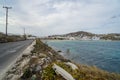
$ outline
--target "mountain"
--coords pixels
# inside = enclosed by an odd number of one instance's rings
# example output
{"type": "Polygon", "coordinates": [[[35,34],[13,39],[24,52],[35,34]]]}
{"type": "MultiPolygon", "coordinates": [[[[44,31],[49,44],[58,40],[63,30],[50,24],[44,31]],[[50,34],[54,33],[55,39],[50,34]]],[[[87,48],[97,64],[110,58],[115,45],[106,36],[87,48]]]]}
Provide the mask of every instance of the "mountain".
{"type": "Polygon", "coordinates": [[[116,33],[104,34],[96,34],[88,32],[82,31],[77,31],[79,32],[74,32],[66,34],[60,35],[54,35],[47,37],[50,39],[55,39],[66,40],[64,39],[69,40],[120,40],[120,33],[116,33]]]}

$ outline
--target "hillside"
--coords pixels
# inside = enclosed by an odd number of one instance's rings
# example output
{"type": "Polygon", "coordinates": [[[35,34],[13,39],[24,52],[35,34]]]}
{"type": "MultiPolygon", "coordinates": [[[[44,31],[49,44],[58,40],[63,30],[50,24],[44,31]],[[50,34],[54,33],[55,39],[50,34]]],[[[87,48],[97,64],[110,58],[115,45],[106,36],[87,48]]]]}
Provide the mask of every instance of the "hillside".
{"type": "Polygon", "coordinates": [[[74,32],[62,35],[53,35],[48,37],[48,39],[58,39],[65,40],[63,39],[72,40],[120,40],[120,33],[116,33],[104,34],[96,34],[88,32],[82,31],[77,31],[79,32],[74,32]]]}

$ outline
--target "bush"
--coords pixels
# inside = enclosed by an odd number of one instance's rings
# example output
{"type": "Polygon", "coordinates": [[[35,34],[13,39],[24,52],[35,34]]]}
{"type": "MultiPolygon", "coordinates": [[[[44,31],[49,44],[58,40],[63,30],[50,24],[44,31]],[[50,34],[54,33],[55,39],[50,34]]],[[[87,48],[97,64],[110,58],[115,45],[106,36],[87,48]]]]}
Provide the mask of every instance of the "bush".
{"type": "Polygon", "coordinates": [[[28,68],[27,68],[21,78],[23,79],[27,79],[32,77],[32,71],[28,68]]]}
{"type": "Polygon", "coordinates": [[[54,70],[52,69],[52,65],[50,65],[44,69],[42,76],[43,76],[43,80],[57,80],[55,78],[56,74],[54,70]]]}

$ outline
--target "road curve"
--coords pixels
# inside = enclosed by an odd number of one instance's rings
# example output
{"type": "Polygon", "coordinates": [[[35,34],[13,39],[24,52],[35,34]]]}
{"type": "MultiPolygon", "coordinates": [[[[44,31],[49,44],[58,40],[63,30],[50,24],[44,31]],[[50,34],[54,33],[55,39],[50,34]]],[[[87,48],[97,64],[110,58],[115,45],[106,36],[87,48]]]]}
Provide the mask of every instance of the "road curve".
{"type": "Polygon", "coordinates": [[[24,41],[14,42],[4,43],[0,43],[0,73],[1,75],[4,70],[5,69],[15,60],[16,60],[17,57],[25,50],[27,46],[31,44],[33,41],[34,40],[28,40],[24,41]]]}

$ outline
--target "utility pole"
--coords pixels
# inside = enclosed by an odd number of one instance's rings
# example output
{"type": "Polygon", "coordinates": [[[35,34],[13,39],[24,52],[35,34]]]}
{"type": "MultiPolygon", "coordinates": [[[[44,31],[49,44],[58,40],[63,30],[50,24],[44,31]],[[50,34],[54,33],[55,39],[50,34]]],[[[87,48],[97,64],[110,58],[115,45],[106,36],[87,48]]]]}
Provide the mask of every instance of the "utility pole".
{"type": "Polygon", "coordinates": [[[26,40],[27,37],[26,36],[25,27],[23,28],[24,32],[24,39],[26,40]]]}
{"type": "Polygon", "coordinates": [[[26,35],[25,32],[25,28],[23,28],[24,32],[24,35],[26,35]]]}
{"type": "Polygon", "coordinates": [[[4,9],[5,7],[6,11],[6,35],[7,37],[7,33],[8,21],[8,9],[12,9],[12,7],[3,6],[4,9]]]}

